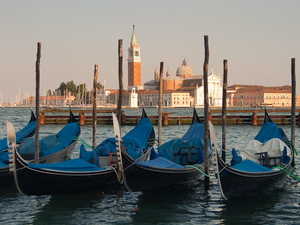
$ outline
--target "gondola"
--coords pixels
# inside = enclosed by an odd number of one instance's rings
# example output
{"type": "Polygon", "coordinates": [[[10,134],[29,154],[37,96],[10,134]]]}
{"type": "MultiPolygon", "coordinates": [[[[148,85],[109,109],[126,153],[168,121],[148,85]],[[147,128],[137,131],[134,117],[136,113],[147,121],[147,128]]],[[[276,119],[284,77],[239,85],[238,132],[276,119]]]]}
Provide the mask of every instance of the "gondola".
{"type": "MultiPolygon", "coordinates": [[[[216,147],[213,150],[214,156],[217,160],[215,163],[215,170],[222,196],[226,199],[244,196],[251,196],[269,193],[272,190],[281,187],[284,182],[280,182],[285,176],[287,171],[291,168],[294,158],[294,150],[283,130],[273,123],[266,109],[264,122],[260,130],[254,139],[250,141],[240,153],[240,156],[235,149],[232,149],[232,156],[231,165],[225,163],[219,155],[216,147]]],[[[217,147],[217,142],[213,144],[217,147]]]]}
{"type": "MultiPolygon", "coordinates": [[[[94,191],[111,191],[119,188],[122,182],[122,178],[120,174],[117,165],[113,162],[116,155],[116,151],[115,138],[109,138],[104,141],[92,151],[86,151],[83,144],[81,145],[80,154],[86,156],[73,159],[58,163],[48,164],[37,164],[29,163],[21,157],[19,153],[13,150],[13,171],[16,185],[20,193],[27,195],[52,195],[78,193],[94,191]],[[87,155],[93,157],[88,159],[86,157],[87,155]]],[[[143,154],[143,148],[148,146],[148,140],[152,133],[153,126],[148,118],[148,121],[141,119],[134,129],[124,136],[123,139],[127,144],[128,150],[132,151],[133,155],[143,154]]]]}
{"type": "MultiPolygon", "coordinates": [[[[24,138],[31,137],[35,134],[36,122],[36,118],[32,110],[31,111],[31,116],[29,121],[26,126],[17,132],[16,133],[16,143],[19,144],[23,141],[24,138]]],[[[8,147],[7,142],[7,138],[5,138],[0,140],[0,158],[3,159],[2,156],[3,158],[3,153],[7,153],[8,147]]],[[[7,159],[8,161],[8,156],[7,159]]],[[[1,160],[3,161],[5,160],[1,160]]]]}
{"type": "MultiPolygon", "coordinates": [[[[70,115],[69,119],[68,124],[63,127],[57,134],[50,135],[43,138],[39,140],[39,164],[48,163],[52,163],[61,162],[70,159],[73,153],[73,151],[77,142],[76,138],[80,135],[81,130],[79,125],[70,109],[70,115]]],[[[25,138],[21,146],[17,149],[18,155],[22,156],[22,160],[26,163],[34,161],[35,153],[34,154],[35,144],[35,138],[25,138]]],[[[14,184],[13,173],[9,173],[9,169],[7,166],[6,172],[1,175],[6,176],[6,180],[1,180],[1,186],[6,187],[14,184]]],[[[39,165],[38,163],[33,165],[39,165]]],[[[10,163],[12,163],[10,158],[10,163]]]]}
{"type": "MultiPolygon", "coordinates": [[[[122,150],[122,158],[124,174],[124,182],[128,190],[135,191],[146,191],[169,190],[176,190],[194,186],[204,179],[204,170],[203,166],[204,162],[204,125],[200,121],[195,109],[194,108],[193,117],[193,121],[188,130],[182,138],[178,139],[173,139],[157,148],[157,151],[152,147],[149,160],[143,161],[139,161],[134,159],[126,152],[124,148],[122,150]]],[[[209,150],[209,159],[211,155],[210,147],[209,150]]]]}
{"type": "MultiPolygon", "coordinates": [[[[7,138],[5,138],[0,140],[0,188],[1,188],[13,185],[13,180],[11,174],[9,174],[9,164],[8,166],[9,160],[8,147],[7,142],[7,138]]],[[[19,144],[24,140],[24,138],[32,137],[35,133],[36,123],[36,118],[32,110],[31,111],[31,116],[29,121],[26,126],[16,133],[16,143],[19,144]]]]}

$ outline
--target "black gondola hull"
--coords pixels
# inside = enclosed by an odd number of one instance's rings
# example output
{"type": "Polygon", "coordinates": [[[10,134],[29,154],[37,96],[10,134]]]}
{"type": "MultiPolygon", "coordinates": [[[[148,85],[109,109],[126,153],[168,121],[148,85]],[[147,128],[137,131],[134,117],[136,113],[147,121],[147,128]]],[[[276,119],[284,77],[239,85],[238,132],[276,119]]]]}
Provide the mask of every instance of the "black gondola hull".
{"type": "MultiPolygon", "coordinates": [[[[126,185],[131,191],[147,191],[170,190],[178,190],[183,189],[188,187],[192,187],[198,184],[204,179],[204,175],[196,169],[189,167],[182,169],[173,169],[154,167],[148,167],[142,166],[135,164],[133,160],[123,151],[122,153],[123,157],[122,160],[123,162],[124,174],[126,185]]],[[[200,166],[196,166],[200,170],[200,166]]]]}
{"type": "Polygon", "coordinates": [[[0,169],[0,180],[1,180],[0,184],[0,188],[4,188],[9,187],[13,185],[14,185],[14,183],[13,174],[9,172],[9,167],[5,167],[0,169]]]}
{"type": "MultiPolygon", "coordinates": [[[[203,165],[193,165],[182,168],[174,169],[176,168],[169,168],[149,166],[145,166],[137,164],[127,153],[123,148],[122,151],[122,158],[124,174],[124,183],[129,190],[134,191],[148,191],[171,190],[180,190],[186,188],[194,187],[202,181],[204,180],[204,174],[199,171],[203,171],[203,165]]],[[[194,108],[193,115],[193,120],[192,124],[201,122],[194,108]]]]}
{"type": "Polygon", "coordinates": [[[100,171],[88,172],[73,172],[61,171],[38,169],[30,168],[25,161],[16,154],[16,169],[15,174],[17,181],[17,186],[20,192],[25,195],[49,195],[66,194],[79,193],[93,191],[103,191],[118,187],[119,183],[115,172],[113,169],[100,171]]]}
{"type": "MultiPolygon", "coordinates": [[[[273,171],[267,172],[254,173],[237,170],[225,164],[218,154],[218,168],[220,172],[219,175],[220,183],[224,196],[228,199],[230,198],[243,196],[244,197],[249,197],[261,194],[270,192],[271,190],[279,188],[283,186],[285,182],[280,182],[285,178],[286,172],[278,169],[273,171]]],[[[290,162],[286,167],[286,169],[290,168],[290,162]]]]}

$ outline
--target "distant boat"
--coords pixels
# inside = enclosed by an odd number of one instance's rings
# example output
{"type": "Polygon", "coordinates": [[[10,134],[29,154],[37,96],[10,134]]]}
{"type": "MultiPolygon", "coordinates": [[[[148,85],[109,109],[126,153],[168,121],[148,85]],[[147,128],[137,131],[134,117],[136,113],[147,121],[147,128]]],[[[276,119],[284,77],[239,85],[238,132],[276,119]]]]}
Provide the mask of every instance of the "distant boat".
{"type": "Polygon", "coordinates": [[[269,191],[277,187],[285,176],[290,168],[294,159],[294,150],[285,134],[283,130],[273,123],[266,110],[264,123],[256,137],[248,143],[244,150],[240,150],[240,154],[239,156],[235,149],[232,150],[232,158],[231,165],[226,164],[218,154],[215,148],[213,152],[217,160],[215,164],[215,170],[222,196],[226,199],[234,197],[249,196],[258,195],[269,191]]]}
{"type": "MultiPolygon", "coordinates": [[[[19,192],[25,195],[48,195],[67,194],[94,191],[104,191],[119,188],[122,182],[122,177],[119,177],[119,169],[112,161],[113,156],[116,154],[116,149],[115,138],[108,138],[99,145],[92,151],[86,151],[83,145],[81,147],[81,153],[82,157],[58,163],[46,164],[37,164],[29,163],[21,157],[19,153],[14,148],[13,153],[13,159],[12,163],[15,182],[19,192]]],[[[148,141],[151,136],[153,129],[152,124],[148,118],[146,119],[141,119],[134,129],[123,137],[123,141],[127,143],[127,148],[135,156],[142,155],[144,146],[148,147],[148,141]]]]}
{"type": "MultiPolygon", "coordinates": [[[[146,161],[138,161],[132,158],[124,149],[122,150],[124,175],[124,182],[129,190],[134,191],[153,191],[179,189],[183,189],[187,187],[193,187],[204,179],[204,124],[201,122],[194,108],[193,121],[188,130],[182,138],[170,140],[170,141],[157,148],[157,153],[153,148],[150,154],[150,159],[146,161]]],[[[211,155],[210,147],[209,149],[209,155],[211,155]]]]}
{"type": "MultiPolygon", "coordinates": [[[[53,163],[64,161],[70,159],[71,157],[77,141],[75,137],[79,136],[81,131],[80,127],[75,118],[73,114],[70,109],[69,123],[62,128],[57,134],[50,135],[43,138],[39,140],[39,149],[40,153],[39,163],[53,163]]],[[[34,155],[35,146],[35,142],[34,138],[25,138],[20,148],[18,148],[18,154],[22,155],[25,159],[26,163],[29,161],[34,161],[35,153],[34,155]]],[[[13,185],[13,174],[9,173],[9,169],[8,164],[4,164],[7,166],[1,168],[0,177],[0,187],[5,187],[13,185]]],[[[34,164],[39,165],[41,164],[34,164]]]]}

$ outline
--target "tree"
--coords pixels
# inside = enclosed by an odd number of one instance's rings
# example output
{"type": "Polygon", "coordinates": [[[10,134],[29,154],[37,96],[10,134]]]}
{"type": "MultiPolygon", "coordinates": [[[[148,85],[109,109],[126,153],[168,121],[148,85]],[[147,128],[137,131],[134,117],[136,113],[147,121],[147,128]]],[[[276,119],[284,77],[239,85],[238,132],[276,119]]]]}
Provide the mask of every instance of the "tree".
{"type": "Polygon", "coordinates": [[[56,89],[55,92],[58,92],[59,89],[60,93],[64,93],[64,92],[67,88],[67,87],[66,83],[62,82],[59,87],[59,88],[56,89]]]}
{"type": "Polygon", "coordinates": [[[99,82],[97,82],[96,86],[97,90],[103,89],[105,87],[99,82]]]}
{"type": "Polygon", "coordinates": [[[49,96],[51,96],[51,90],[48,90],[46,95],[49,96]]]}
{"type": "MultiPolygon", "coordinates": [[[[76,86],[73,80],[72,80],[68,82],[67,81],[66,88],[66,90],[67,88],[69,92],[70,91],[73,96],[75,96],[77,92],[76,86]]],[[[63,91],[62,93],[64,93],[63,91]]]]}

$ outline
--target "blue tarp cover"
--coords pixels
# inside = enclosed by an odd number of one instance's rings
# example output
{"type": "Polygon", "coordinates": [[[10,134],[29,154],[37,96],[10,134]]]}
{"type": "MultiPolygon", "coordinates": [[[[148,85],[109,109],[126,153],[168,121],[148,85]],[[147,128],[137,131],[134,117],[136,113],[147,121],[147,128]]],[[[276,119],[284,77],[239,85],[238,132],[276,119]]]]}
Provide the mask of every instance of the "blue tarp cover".
{"type": "MultiPolygon", "coordinates": [[[[69,145],[72,141],[80,129],[78,124],[75,122],[71,122],[64,126],[64,128],[56,134],[47,136],[39,140],[39,146],[40,156],[43,157],[52,154],[61,150],[69,145]]],[[[21,155],[23,154],[27,154],[34,153],[35,145],[35,139],[33,138],[25,138],[23,144],[19,150],[18,148],[18,150],[21,155]]]]}
{"type": "Polygon", "coordinates": [[[175,169],[181,169],[185,168],[185,167],[178,164],[167,159],[163,157],[159,157],[157,158],[152,160],[146,161],[136,161],[136,164],[141,166],[148,167],[168,168],[175,169]]]}
{"type": "MultiPolygon", "coordinates": [[[[164,157],[172,161],[173,161],[174,155],[174,154],[179,152],[180,150],[180,153],[187,153],[188,151],[188,147],[196,146],[195,147],[197,148],[191,148],[191,152],[196,154],[192,156],[191,160],[196,162],[197,163],[203,163],[204,161],[204,125],[201,123],[193,123],[189,128],[185,135],[180,139],[174,139],[169,141],[157,148],[158,152],[164,157]]],[[[183,164],[188,164],[188,156],[186,155],[182,157],[183,161],[183,164]]],[[[175,161],[176,163],[181,164],[181,156],[176,156],[175,161]]],[[[211,155],[211,150],[209,146],[209,155],[211,155]]]]}
{"type": "MultiPolygon", "coordinates": [[[[129,156],[130,156],[134,159],[138,159],[141,155],[141,151],[145,149],[148,143],[148,139],[150,135],[152,130],[152,126],[151,122],[148,118],[144,117],[138,123],[135,127],[122,138],[122,144],[129,156]]],[[[93,155],[89,153],[89,152],[85,150],[84,146],[81,146],[80,151],[80,158],[87,161],[94,158],[94,164],[99,166],[98,157],[101,156],[109,156],[109,153],[116,153],[115,138],[108,138],[101,143],[92,151],[93,155]]]]}
{"type": "Polygon", "coordinates": [[[263,143],[264,143],[273,138],[277,138],[281,140],[282,140],[282,133],[281,135],[282,129],[277,126],[277,125],[272,122],[267,122],[263,124],[259,132],[255,138],[254,139],[259,141],[263,143]]]}
{"type": "MultiPolygon", "coordinates": [[[[32,132],[35,130],[36,125],[36,121],[31,121],[22,129],[20,131],[16,132],[16,143],[19,143],[21,141],[32,132]]],[[[5,138],[0,140],[0,150],[2,153],[2,150],[8,149],[7,142],[7,138],[5,138]]]]}
{"type": "MultiPolygon", "coordinates": [[[[35,130],[36,125],[36,121],[31,121],[22,129],[20,131],[16,132],[16,143],[19,143],[27,136],[32,132],[35,130]]],[[[5,138],[0,140],[0,162],[8,161],[8,152],[3,153],[3,149],[4,150],[8,149],[7,142],[7,138],[5,138]]],[[[5,165],[7,166],[6,163],[5,165]]]]}
{"type": "Polygon", "coordinates": [[[6,164],[2,162],[0,162],[0,168],[3,168],[8,167],[8,164],[6,164]]]}
{"type": "Polygon", "coordinates": [[[94,165],[78,158],[70,160],[69,160],[57,163],[41,164],[36,164],[30,163],[27,165],[31,168],[40,169],[44,169],[62,171],[68,171],[73,172],[71,171],[78,172],[83,172],[94,171],[103,170],[106,168],[101,168],[94,165]]]}
{"type": "Polygon", "coordinates": [[[272,170],[264,166],[258,164],[250,160],[246,159],[241,162],[232,167],[232,168],[243,171],[248,172],[261,172],[272,171],[272,170]]]}
{"type": "Polygon", "coordinates": [[[195,124],[191,124],[189,128],[185,134],[181,139],[182,141],[186,141],[191,139],[196,138],[204,139],[204,124],[200,123],[193,123],[195,124]]]}

